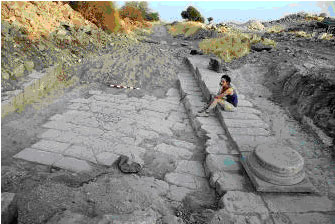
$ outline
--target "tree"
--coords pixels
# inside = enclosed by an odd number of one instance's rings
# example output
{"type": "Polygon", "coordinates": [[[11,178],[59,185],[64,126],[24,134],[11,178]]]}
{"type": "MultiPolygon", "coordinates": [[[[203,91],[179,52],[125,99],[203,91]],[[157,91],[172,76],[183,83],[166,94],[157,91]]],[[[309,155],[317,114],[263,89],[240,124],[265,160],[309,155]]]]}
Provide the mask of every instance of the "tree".
{"type": "Polygon", "coordinates": [[[206,19],[209,21],[207,22],[211,23],[212,20],[213,22],[213,17],[210,17],[206,19]]]}
{"type": "Polygon", "coordinates": [[[136,9],[140,11],[142,15],[142,18],[149,21],[155,21],[159,20],[159,14],[157,13],[151,12],[148,5],[148,2],[144,1],[128,1],[130,2],[125,2],[125,5],[120,9],[124,11],[124,8],[128,7],[127,8],[129,11],[129,7],[135,8],[136,9]]]}
{"type": "Polygon", "coordinates": [[[204,17],[202,17],[200,13],[197,9],[192,6],[189,6],[186,11],[182,11],[181,15],[183,19],[186,19],[190,21],[196,21],[204,23],[205,20],[204,17]]]}

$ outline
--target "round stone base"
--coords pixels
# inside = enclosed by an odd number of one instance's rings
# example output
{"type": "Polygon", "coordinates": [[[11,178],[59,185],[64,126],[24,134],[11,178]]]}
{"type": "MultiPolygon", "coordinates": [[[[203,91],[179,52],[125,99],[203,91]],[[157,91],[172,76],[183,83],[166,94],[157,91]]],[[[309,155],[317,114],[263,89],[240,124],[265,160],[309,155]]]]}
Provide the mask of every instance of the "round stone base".
{"type": "Polygon", "coordinates": [[[273,145],[261,145],[256,148],[254,152],[250,154],[247,158],[247,163],[251,170],[260,178],[267,182],[279,185],[292,185],[300,183],[305,177],[305,173],[303,169],[304,161],[300,154],[289,147],[285,147],[277,148],[273,145]]]}

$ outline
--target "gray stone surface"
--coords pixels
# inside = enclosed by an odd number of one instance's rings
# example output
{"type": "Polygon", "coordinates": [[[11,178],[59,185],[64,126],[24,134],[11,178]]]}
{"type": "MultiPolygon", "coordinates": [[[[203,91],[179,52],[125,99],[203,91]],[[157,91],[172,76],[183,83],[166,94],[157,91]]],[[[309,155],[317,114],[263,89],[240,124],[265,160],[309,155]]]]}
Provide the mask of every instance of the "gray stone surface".
{"type": "Polygon", "coordinates": [[[14,158],[21,159],[32,162],[34,162],[46,165],[51,165],[55,163],[57,161],[63,158],[63,156],[62,155],[57,153],[47,152],[35,149],[30,148],[26,148],[14,156],[14,158]]]}
{"type": "Polygon", "coordinates": [[[57,161],[53,164],[53,166],[68,170],[75,172],[88,172],[92,170],[92,168],[86,161],[77,159],[75,158],[67,157],[63,157],[63,158],[57,161]]]}
{"type": "Polygon", "coordinates": [[[64,154],[63,155],[69,156],[83,160],[89,161],[95,163],[97,163],[95,156],[92,150],[84,146],[78,145],[72,145],[62,153],[64,154]]]}
{"type": "Polygon", "coordinates": [[[192,151],[196,150],[197,146],[198,145],[188,142],[174,139],[173,138],[172,143],[173,145],[179,148],[179,147],[189,149],[191,151],[192,151]]]}
{"type": "Polygon", "coordinates": [[[14,193],[6,192],[2,192],[1,195],[1,223],[4,224],[11,224],[17,217],[17,208],[15,200],[15,195],[14,193]]]}
{"type": "Polygon", "coordinates": [[[304,214],[296,213],[278,213],[270,214],[274,221],[274,224],[285,224],[289,223],[296,224],[331,224],[335,223],[335,214],[325,214],[314,212],[310,212],[312,213],[302,213],[304,214]]]}
{"type": "Polygon", "coordinates": [[[31,146],[32,148],[37,149],[44,151],[52,152],[57,153],[63,153],[70,145],[71,144],[59,142],[47,140],[43,140],[42,138],[42,140],[38,142],[31,146]]]}
{"type": "Polygon", "coordinates": [[[335,212],[335,202],[329,199],[325,196],[320,196],[298,195],[285,195],[267,194],[263,194],[262,197],[266,203],[268,207],[271,212],[284,212],[295,213],[318,212],[335,212]]]}
{"type": "Polygon", "coordinates": [[[152,224],[157,222],[158,216],[156,212],[155,212],[150,208],[146,209],[140,210],[135,210],[134,212],[127,214],[105,214],[103,217],[97,224],[104,224],[108,223],[117,224],[133,224],[131,223],[152,224]]]}
{"type": "Polygon", "coordinates": [[[209,176],[214,173],[222,171],[230,171],[239,172],[241,168],[241,165],[239,161],[239,157],[238,156],[226,155],[215,155],[209,154],[211,155],[207,155],[205,163],[205,167],[206,175],[209,176]]]}
{"type": "Polygon", "coordinates": [[[232,112],[220,111],[219,113],[219,117],[221,116],[224,120],[227,119],[245,120],[260,120],[260,117],[254,114],[242,113],[238,111],[236,112],[232,112]]]}
{"type": "Polygon", "coordinates": [[[157,145],[154,150],[157,151],[173,156],[177,158],[184,159],[189,159],[192,157],[192,153],[186,149],[184,148],[180,148],[170,145],[164,143],[160,143],[162,144],[157,145]]]}
{"type": "Polygon", "coordinates": [[[181,160],[180,162],[179,160],[177,167],[174,172],[181,173],[191,174],[192,175],[201,177],[205,177],[205,173],[204,170],[203,165],[201,162],[197,161],[193,161],[181,160]]]}
{"type": "Polygon", "coordinates": [[[248,127],[241,128],[235,127],[228,127],[228,130],[230,134],[233,138],[237,135],[244,135],[261,136],[269,136],[270,134],[271,133],[267,130],[263,128],[255,127],[256,128],[248,127]]]}
{"type": "Polygon", "coordinates": [[[108,166],[111,166],[113,164],[119,159],[120,155],[110,152],[102,152],[96,155],[96,157],[97,163],[100,164],[108,166]]]}
{"type": "Polygon", "coordinates": [[[248,177],[239,173],[232,173],[223,171],[221,172],[216,172],[211,175],[210,180],[210,185],[217,190],[215,191],[220,195],[222,195],[228,191],[239,191],[252,192],[253,190],[251,183],[248,177]]]}
{"type": "Polygon", "coordinates": [[[168,195],[166,196],[170,199],[174,201],[182,201],[185,197],[188,194],[192,192],[192,190],[188,188],[184,187],[182,187],[174,185],[170,185],[170,189],[168,195]]]}
{"type": "Polygon", "coordinates": [[[167,175],[166,173],[164,180],[171,184],[195,190],[208,190],[209,188],[208,182],[206,178],[203,178],[195,176],[188,174],[172,173],[168,173],[167,175]]]}
{"type": "Polygon", "coordinates": [[[264,202],[260,196],[253,193],[244,192],[236,191],[228,191],[220,200],[221,206],[229,213],[237,215],[248,215],[252,214],[257,215],[262,219],[260,220],[265,220],[269,218],[269,212],[264,202]]]}
{"type": "Polygon", "coordinates": [[[253,127],[264,128],[269,128],[269,127],[266,123],[261,120],[237,120],[227,119],[224,121],[226,126],[229,128],[249,128],[253,127]]]}

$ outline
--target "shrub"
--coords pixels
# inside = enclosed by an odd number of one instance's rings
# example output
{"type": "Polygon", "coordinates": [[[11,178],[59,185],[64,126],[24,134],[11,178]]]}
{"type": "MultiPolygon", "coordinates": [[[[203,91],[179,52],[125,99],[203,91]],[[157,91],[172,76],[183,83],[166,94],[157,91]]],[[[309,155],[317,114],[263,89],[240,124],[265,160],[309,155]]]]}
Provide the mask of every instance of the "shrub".
{"type": "Polygon", "coordinates": [[[186,19],[190,21],[195,21],[204,23],[205,21],[204,17],[202,17],[199,11],[195,8],[191,6],[189,6],[186,11],[182,11],[181,15],[183,19],[186,19]]]}
{"type": "Polygon", "coordinates": [[[143,22],[144,19],[143,18],[142,12],[137,8],[132,6],[128,6],[126,5],[119,10],[121,18],[123,19],[125,18],[129,18],[131,20],[136,21],[143,22]]]}
{"type": "Polygon", "coordinates": [[[146,13],[145,19],[149,21],[159,21],[159,14],[157,13],[148,13],[147,15],[146,13]]]}

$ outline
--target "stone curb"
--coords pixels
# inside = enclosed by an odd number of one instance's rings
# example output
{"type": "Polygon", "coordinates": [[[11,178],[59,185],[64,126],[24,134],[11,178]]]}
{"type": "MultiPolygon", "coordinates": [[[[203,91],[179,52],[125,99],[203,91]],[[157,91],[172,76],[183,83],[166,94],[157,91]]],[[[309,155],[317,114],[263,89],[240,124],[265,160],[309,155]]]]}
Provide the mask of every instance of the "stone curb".
{"type": "MultiPolygon", "coordinates": [[[[205,106],[207,100],[198,95],[194,95],[194,90],[205,88],[206,87],[205,83],[202,83],[203,87],[196,82],[197,78],[190,73],[178,73],[178,84],[183,103],[191,121],[191,125],[196,133],[197,136],[205,142],[205,146],[206,158],[204,162],[204,167],[206,175],[209,179],[210,186],[215,189],[218,194],[221,195],[228,191],[233,189],[248,192],[252,190],[250,187],[251,183],[247,176],[243,174],[240,163],[238,160],[240,153],[236,151],[234,147],[226,144],[227,141],[226,132],[223,128],[221,123],[216,116],[202,117],[197,117],[197,112],[205,106]],[[224,163],[221,167],[218,162],[217,157],[224,158],[224,163]],[[227,181],[228,177],[231,181],[227,181]]],[[[195,71],[190,65],[191,70],[195,71]]]]}

